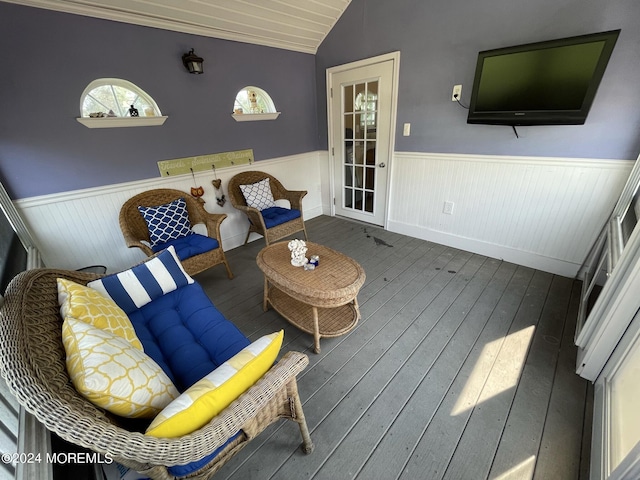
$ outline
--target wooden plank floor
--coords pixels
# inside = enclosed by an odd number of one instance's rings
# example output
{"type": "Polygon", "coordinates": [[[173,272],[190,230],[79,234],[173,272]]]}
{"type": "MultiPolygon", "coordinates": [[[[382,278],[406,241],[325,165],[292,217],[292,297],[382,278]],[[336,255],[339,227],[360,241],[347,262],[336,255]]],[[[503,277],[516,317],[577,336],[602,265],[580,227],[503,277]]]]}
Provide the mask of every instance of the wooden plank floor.
{"type": "Polygon", "coordinates": [[[274,310],[262,311],[263,279],[254,259],[265,242],[261,239],[226,253],[236,278],[229,281],[220,267],[197,276],[218,308],[251,339],[282,328],[286,329],[284,350],[300,350],[308,355],[311,363],[299,377],[299,389],[315,449],[309,456],[301,452],[298,426],[285,420],[275,424],[252,442],[215,476],[220,479],[443,479],[557,480],[583,479],[588,472],[590,432],[590,388],[574,371],[576,353],[573,338],[580,284],[573,280],[342,219],[322,216],[306,222],[310,240],[329,246],[359,261],[368,276],[358,296],[362,318],[355,330],[341,337],[321,339],[321,354],[313,353],[313,338],[287,323],[274,310]]]}

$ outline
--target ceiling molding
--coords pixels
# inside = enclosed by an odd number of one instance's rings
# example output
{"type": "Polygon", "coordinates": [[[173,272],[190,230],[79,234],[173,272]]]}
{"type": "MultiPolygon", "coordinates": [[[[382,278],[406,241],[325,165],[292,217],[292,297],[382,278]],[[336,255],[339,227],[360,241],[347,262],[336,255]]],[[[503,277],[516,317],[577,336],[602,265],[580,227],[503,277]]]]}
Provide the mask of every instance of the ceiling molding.
{"type": "Polygon", "coordinates": [[[6,2],[67,13],[203,36],[272,47],[311,54],[315,54],[319,46],[352,0],[213,0],[206,2],[195,0],[167,0],[161,3],[142,0],[41,0],[1,0],[6,2]]]}

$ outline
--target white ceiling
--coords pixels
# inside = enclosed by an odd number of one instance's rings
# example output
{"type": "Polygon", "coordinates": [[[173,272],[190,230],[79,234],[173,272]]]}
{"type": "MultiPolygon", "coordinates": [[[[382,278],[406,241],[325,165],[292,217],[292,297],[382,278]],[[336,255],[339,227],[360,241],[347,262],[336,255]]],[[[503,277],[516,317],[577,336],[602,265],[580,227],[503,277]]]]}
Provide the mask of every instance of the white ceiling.
{"type": "Polygon", "coordinates": [[[352,0],[93,0],[3,0],[8,2],[58,11],[200,35],[274,47],[313,54],[352,0]]]}

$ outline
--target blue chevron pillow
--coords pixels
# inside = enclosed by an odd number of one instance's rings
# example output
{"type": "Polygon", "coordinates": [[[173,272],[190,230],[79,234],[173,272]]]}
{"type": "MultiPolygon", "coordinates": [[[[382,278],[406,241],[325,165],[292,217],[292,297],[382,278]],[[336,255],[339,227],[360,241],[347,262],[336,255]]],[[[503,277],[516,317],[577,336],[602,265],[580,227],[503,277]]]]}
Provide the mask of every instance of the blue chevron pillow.
{"type": "Polygon", "coordinates": [[[150,236],[150,242],[152,247],[179,238],[192,234],[191,226],[186,206],[186,202],[184,198],[179,198],[167,204],[151,207],[138,206],[139,211],[143,217],[147,224],[150,236]]]}

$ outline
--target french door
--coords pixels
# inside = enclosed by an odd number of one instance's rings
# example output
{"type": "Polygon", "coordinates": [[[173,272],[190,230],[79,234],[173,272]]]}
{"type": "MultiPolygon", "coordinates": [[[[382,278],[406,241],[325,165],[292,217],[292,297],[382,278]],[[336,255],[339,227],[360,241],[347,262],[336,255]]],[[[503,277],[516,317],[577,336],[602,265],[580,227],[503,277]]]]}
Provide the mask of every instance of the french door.
{"type": "Polygon", "coordinates": [[[395,121],[395,87],[399,56],[395,53],[333,68],[327,70],[330,151],[333,173],[334,214],[378,225],[384,225],[386,217],[389,166],[391,161],[395,121]]]}

